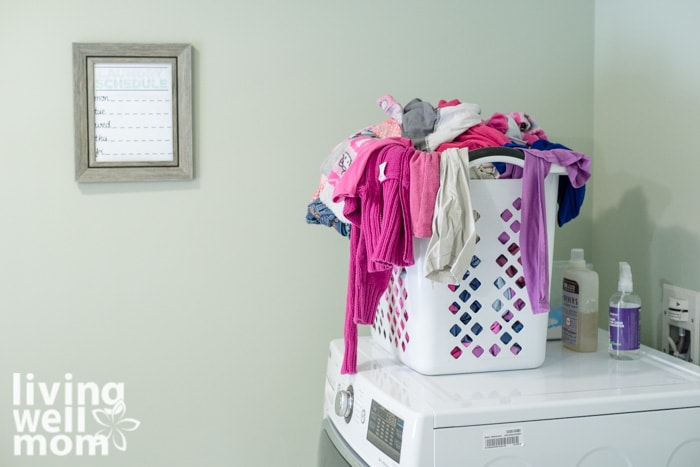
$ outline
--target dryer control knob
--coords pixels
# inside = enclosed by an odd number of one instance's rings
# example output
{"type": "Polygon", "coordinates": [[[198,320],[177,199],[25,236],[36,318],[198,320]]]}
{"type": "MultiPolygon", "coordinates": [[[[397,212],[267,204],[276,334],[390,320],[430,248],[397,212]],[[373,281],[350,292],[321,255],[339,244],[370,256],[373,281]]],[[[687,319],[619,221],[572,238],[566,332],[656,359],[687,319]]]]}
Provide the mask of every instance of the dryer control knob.
{"type": "Polygon", "coordinates": [[[335,413],[339,416],[344,418],[346,422],[350,421],[352,415],[353,405],[353,399],[354,395],[352,386],[348,386],[347,390],[340,390],[336,393],[335,402],[335,413]]]}

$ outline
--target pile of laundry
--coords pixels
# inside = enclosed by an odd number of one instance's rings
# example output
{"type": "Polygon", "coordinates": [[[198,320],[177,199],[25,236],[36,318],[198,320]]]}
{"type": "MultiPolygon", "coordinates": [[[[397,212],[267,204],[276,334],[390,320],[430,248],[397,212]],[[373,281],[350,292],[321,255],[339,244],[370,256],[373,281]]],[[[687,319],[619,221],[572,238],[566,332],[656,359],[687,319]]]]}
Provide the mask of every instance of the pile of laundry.
{"type": "Polygon", "coordinates": [[[474,212],[469,195],[469,179],[523,178],[523,201],[530,213],[527,217],[524,205],[523,218],[534,219],[524,224],[520,239],[524,271],[534,312],[548,312],[548,276],[540,278],[543,258],[537,252],[542,246],[542,226],[539,219],[544,219],[541,190],[542,182],[553,162],[567,168],[567,176],[562,176],[559,186],[557,219],[559,227],[577,216],[584,199],[586,182],[590,177],[590,158],[551,141],[530,115],[518,112],[495,113],[487,120],[482,119],[480,105],[451,100],[440,100],[437,107],[415,98],[402,107],[390,94],[379,98],[377,102],[388,118],[351,135],[336,145],[321,165],[321,175],[318,187],[307,207],[306,223],[329,226],[350,240],[350,260],[346,304],[344,373],[356,373],[357,324],[372,324],[378,303],[388,284],[393,267],[406,267],[414,265],[413,238],[430,238],[424,264],[425,279],[454,285],[468,268],[476,239],[474,212]],[[469,151],[489,147],[512,147],[521,149],[525,157],[523,167],[512,164],[486,163],[469,167],[469,151]]]}

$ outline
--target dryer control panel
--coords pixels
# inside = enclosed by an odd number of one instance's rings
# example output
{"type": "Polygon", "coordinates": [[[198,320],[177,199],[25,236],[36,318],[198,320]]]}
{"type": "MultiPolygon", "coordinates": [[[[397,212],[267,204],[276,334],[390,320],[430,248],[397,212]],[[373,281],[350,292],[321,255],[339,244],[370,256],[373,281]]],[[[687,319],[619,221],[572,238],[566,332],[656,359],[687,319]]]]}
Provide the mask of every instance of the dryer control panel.
{"type": "Polygon", "coordinates": [[[395,415],[385,408],[375,400],[372,399],[367,432],[367,440],[398,464],[400,460],[404,424],[404,420],[395,415]]]}
{"type": "MultiPolygon", "coordinates": [[[[424,467],[433,465],[433,416],[415,408],[414,403],[422,403],[422,398],[413,396],[400,380],[396,380],[387,366],[403,368],[401,364],[392,360],[366,359],[359,365],[357,374],[340,374],[344,347],[341,341],[334,341],[331,345],[327,370],[324,409],[325,415],[342,438],[366,465],[382,467],[424,467]]],[[[378,346],[379,355],[387,355],[378,346]]]]}

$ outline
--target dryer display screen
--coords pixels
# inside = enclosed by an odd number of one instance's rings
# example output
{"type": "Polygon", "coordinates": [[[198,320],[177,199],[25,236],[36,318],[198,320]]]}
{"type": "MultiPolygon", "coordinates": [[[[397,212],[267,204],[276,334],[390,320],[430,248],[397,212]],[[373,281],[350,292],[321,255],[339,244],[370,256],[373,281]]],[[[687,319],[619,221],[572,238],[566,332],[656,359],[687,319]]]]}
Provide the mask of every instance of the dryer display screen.
{"type": "Polygon", "coordinates": [[[367,440],[397,463],[400,463],[400,458],[402,438],[404,423],[403,419],[396,416],[374,400],[372,401],[369,418],[367,436],[367,440]]]}

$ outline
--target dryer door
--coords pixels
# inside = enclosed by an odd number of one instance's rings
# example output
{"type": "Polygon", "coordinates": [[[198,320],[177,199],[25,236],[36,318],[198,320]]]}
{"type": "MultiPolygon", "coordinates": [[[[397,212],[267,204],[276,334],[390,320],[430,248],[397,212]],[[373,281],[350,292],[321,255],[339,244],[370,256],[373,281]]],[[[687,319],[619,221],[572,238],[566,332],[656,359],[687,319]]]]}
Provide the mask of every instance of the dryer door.
{"type": "Polygon", "coordinates": [[[318,467],[369,467],[344,440],[332,424],[328,419],[324,419],[322,423],[319,443],[318,458],[318,467]]]}

